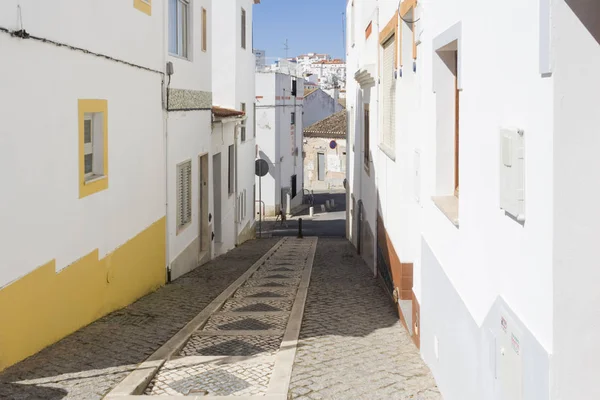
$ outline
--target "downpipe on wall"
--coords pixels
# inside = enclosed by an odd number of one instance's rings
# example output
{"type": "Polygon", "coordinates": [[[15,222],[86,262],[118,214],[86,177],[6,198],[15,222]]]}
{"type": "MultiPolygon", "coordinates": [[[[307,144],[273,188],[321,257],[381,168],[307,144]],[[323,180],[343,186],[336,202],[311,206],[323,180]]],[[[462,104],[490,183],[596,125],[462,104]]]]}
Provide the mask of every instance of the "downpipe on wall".
{"type": "MultiPolygon", "coordinates": [[[[168,210],[169,212],[168,193],[168,110],[168,93],[171,78],[172,68],[167,67],[167,39],[166,35],[163,35],[163,64],[165,67],[167,73],[163,74],[161,93],[162,92],[164,144],[165,157],[164,155],[165,169],[164,181],[165,189],[165,249],[166,281],[167,283],[171,282],[170,248],[169,221],[168,210]],[[165,76],[168,81],[167,85],[165,87],[165,76]]],[[[163,2],[163,32],[167,32],[168,2],[163,2]]]]}

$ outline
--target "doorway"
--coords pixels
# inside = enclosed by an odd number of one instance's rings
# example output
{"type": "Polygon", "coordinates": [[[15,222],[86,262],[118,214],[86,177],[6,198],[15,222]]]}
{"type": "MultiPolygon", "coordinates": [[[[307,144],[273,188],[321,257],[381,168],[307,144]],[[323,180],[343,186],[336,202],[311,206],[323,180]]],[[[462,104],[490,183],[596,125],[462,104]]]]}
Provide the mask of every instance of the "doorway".
{"type": "Polygon", "coordinates": [[[213,155],[213,204],[214,214],[213,231],[215,243],[222,243],[222,231],[221,222],[222,204],[221,200],[222,194],[222,188],[221,153],[213,155]]]}
{"type": "Polygon", "coordinates": [[[199,199],[198,203],[199,213],[198,211],[199,219],[199,253],[198,257],[199,265],[206,261],[205,259],[210,253],[210,236],[208,216],[209,210],[209,204],[208,181],[209,177],[208,166],[208,154],[199,156],[199,199]]]}

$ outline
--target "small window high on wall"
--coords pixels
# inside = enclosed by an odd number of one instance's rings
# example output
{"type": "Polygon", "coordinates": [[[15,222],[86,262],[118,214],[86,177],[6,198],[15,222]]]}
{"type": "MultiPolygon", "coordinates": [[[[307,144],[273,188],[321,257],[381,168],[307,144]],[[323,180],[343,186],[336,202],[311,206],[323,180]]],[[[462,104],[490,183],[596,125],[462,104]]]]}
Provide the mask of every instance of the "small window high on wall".
{"type": "Polygon", "coordinates": [[[381,81],[382,91],[382,99],[383,103],[382,112],[383,123],[382,130],[381,146],[385,153],[393,159],[395,155],[395,115],[396,83],[395,74],[396,40],[395,35],[392,35],[387,41],[382,44],[383,56],[383,64],[381,81]]]}

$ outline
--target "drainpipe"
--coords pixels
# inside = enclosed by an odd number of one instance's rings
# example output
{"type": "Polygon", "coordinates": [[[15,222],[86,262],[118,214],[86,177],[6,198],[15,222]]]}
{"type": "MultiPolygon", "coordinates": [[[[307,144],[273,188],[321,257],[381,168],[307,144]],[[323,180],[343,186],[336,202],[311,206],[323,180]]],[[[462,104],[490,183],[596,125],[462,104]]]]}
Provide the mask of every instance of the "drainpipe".
{"type": "MultiPolygon", "coordinates": [[[[165,251],[166,279],[167,283],[171,281],[170,248],[169,215],[168,192],[169,194],[168,187],[169,166],[168,159],[168,93],[170,80],[170,76],[166,77],[166,73],[163,77],[162,91],[163,95],[163,119],[164,145],[165,156],[164,154],[165,172],[164,180],[165,188],[165,251]],[[164,85],[164,79],[168,80],[167,88],[164,85]]],[[[163,65],[166,69],[167,57],[167,27],[168,3],[164,1],[163,6],[163,65]]]]}
{"type": "Polygon", "coordinates": [[[239,131],[241,127],[240,123],[236,122],[234,126],[234,196],[235,200],[234,205],[234,211],[235,215],[234,220],[234,245],[237,246],[239,245],[239,240],[238,236],[239,232],[239,224],[242,222],[237,220],[240,213],[238,202],[238,139],[239,131]]]}

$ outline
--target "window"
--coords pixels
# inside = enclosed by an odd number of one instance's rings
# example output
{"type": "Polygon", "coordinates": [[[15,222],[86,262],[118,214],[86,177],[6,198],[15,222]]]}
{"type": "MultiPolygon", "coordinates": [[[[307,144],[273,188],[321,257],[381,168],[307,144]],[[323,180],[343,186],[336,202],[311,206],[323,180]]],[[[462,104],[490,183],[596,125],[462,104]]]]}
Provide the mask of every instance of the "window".
{"type": "MultiPolygon", "coordinates": [[[[240,130],[241,141],[244,142],[246,141],[246,121],[243,121],[240,130]]],[[[241,103],[241,111],[246,112],[246,103],[241,103]]]]}
{"type": "Polygon", "coordinates": [[[234,192],[234,182],[235,176],[234,178],[235,170],[235,162],[234,145],[230,145],[228,149],[228,191],[229,195],[233,194],[234,192]]]}
{"type": "Polygon", "coordinates": [[[189,20],[189,0],[169,0],[169,19],[168,23],[169,35],[169,53],[181,57],[188,58],[189,20]]]}
{"type": "Polygon", "coordinates": [[[370,152],[370,118],[369,104],[364,104],[364,124],[363,141],[364,161],[365,167],[369,168],[370,152]]]}
{"type": "Polygon", "coordinates": [[[106,100],[78,100],[79,127],[79,175],[80,179],[79,188],[79,192],[80,198],[93,194],[108,187],[108,154],[107,127],[108,121],[106,100]]]}
{"type": "Polygon", "coordinates": [[[242,7],[241,12],[241,47],[246,50],[246,12],[242,7]]]}
{"type": "Polygon", "coordinates": [[[318,163],[317,167],[318,171],[318,180],[320,181],[324,181],[325,179],[325,154],[323,153],[317,153],[318,159],[318,163]]]}
{"type": "Polygon", "coordinates": [[[177,165],[177,233],[188,225],[192,221],[191,178],[191,172],[192,170],[191,159],[177,165]]]}
{"type": "Polygon", "coordinates": [[[297,81],[296,79],[292,79],[291,88],[291,94],[292,96],[296,96],[297,94],[297,81]]]}
{"type": "Polygon", "coordinates": [[[383,62],[382,75],[383,108],[382,113],[383,119],[382,142],[381,140],[382,148],[391,158],[394,158],[395,150],[395,100],[396,96],[395,65],[395,58],[396,54],[395,49],[396,46],[395,35],[392,35],[392,37],[383,43],[383,62]]]}
{"type": "Polygon", "coordinates": [[[295,112],[291,112],[291,125],[295,125],[296,123],[296,114],[295,112]]]}
{"type": "Polygon", "coordinates": [[[202,8],[202,51],[206,52],[207,50],[207,10],[204,8],[202,8]]]}
{"type": "MultiPolygon", "coordinates": [[[[436,107],[436,114],[435,118],[436,124],[436,194],[432,199],[440,210],[455,226],[459,226],[459,179],[460,175],[459,142],[459,74],[459,48],[458,39],[448,43],[446,39],[434,53],[433,73],[436,107]]],[[[451,34],[460,35],[460,31],[454,32],[450,30],[441,38],[445,39],[451,34]]]]}
{"type": "Polygon", "coordinates": [[[144,13],[148,15],[151,15],[151,0],[134,0],[134,8],[135,8],[144,13]]]}
{"type": "Polygon", "coordinates": [[[355,12],[354,1],[352,1],[351,5],[351,9],[350,14],[351,12],[350,31],[350,40],[351,46],[354,46],[355,42],[355,33],[354,35],[355,29],[355,22],[354,24],[355,18],[355,12]]]}

